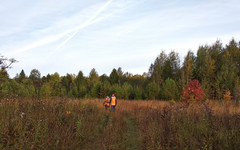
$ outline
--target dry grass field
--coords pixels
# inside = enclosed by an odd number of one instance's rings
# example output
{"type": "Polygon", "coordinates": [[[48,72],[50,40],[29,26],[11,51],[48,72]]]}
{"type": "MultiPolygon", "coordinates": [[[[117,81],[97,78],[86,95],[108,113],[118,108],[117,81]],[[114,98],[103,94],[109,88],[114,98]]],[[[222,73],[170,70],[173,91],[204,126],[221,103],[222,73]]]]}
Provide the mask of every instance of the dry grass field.
{"type": "Polygon", "coordinates": [[[15,100],[2,99],[0,102],[0,149],[95,149],[132,149],[130,150],[139,149],[199,149],[239,149],[240,145],[240,108],[230,104],[226,106],[218,102],[214,102],[195,104],[188,106],[183,103],[177,103],[173,105],[165,101],[131,101],[119,100],[115,113],[104,109],[103,103],[103,99],[76,100],[62,99],[32,100],[23,99],[15,100]]]}

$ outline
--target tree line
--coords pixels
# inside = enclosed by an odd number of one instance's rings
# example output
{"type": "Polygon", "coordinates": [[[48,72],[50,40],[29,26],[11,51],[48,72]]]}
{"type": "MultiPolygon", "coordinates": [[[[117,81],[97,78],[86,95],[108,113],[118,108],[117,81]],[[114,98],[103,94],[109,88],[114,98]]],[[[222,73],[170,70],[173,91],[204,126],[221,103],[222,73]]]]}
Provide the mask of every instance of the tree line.
{"type": "Polygon", "coordinates": [[[142,75],[136,74],[134,75],[128,72],[123,72],[120,66],[117,70],[114,68],[109,76],[105,74],[99,75],[93,67],[88,76],[84,76],[83,72],[79,71],[77,75],[73,74],[66,74],[65,76],[61,76],[57,73],[41,76],[40,70],[34,69],[31,71],[28,77],[23,70],[13,78],[9,78],[6,68],[16,61],[15,59],[7,59],[3,57],[5,59],[0,59],[1,70],[0,75],[0,98],[14,97],[45,98],[59,97],[76,98],[103,98],[114,93],[116,94],[119,99],[145,99],[174,100],[181,100],[183,90],[190,81],[194,80],[198,80],[201,85],[204,92],[204,99],[214,99],[221,100],[226,91],[230,91],[232,94],[234,99],[238,100],[240,97],[240,85],[239,81],[240,73],[240,43],[232,39],[225,47],[220,41],[216,41],[213,45],[203,45],[199,46],[196,55],[190,50],[187,53],[182,64],[178,53],[172,50],[168,55],[163,50],[150,66],[148,73],[143,73],[142,75]],[[5,62],[10,60],[9,65],[5,62]]]}

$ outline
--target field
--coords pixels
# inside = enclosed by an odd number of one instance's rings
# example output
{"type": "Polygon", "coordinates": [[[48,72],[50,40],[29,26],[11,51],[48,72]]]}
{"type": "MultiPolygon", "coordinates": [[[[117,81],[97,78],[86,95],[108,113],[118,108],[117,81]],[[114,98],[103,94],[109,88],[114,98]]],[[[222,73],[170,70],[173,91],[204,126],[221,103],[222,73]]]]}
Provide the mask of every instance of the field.
{"type": "Polygon", "coordinates": [[[194,104],[188,107],[183,103],[177,103],[171,106],[169,102],[159,101],[129,101],[119,100],[118,105],[114,113],[104,109],[103,104],[103,100],[99,99],[79,100],[59,99],[33,100],[21,99],[17,100],[11,99],[2,99],[0,102],[0,149],[95,149],[127,149],[131,150],[138,149],[142,150],[151,149],[239,149],[240,145],[240,108],[232,105],[225,106],[218,102],[199,104],[194,104]]]}

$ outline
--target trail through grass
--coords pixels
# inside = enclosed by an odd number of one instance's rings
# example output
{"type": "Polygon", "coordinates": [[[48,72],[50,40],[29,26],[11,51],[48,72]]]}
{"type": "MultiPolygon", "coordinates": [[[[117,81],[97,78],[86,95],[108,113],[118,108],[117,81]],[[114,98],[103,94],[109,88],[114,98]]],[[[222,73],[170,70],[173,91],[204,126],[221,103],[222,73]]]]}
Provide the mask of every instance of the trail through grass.
{"type": "Polygon", "coordinates": [[[127,127],[126,132],[124,136],[124,145],[125,145],[124,149],[129,150],[138,150],[139,148],[139,144],[137,132],[136,129],[137,131],[137,125],[136,127],[135,122],[133,118],[127,117],[125,119],[126,125],[127,127]]]}

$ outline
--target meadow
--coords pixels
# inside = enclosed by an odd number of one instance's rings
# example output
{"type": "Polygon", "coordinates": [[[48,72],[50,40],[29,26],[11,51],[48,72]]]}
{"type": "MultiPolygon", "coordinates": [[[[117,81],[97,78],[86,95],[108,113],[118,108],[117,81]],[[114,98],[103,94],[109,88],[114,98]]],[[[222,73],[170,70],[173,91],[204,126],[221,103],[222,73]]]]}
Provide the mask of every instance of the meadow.
{"type": "Polygon", "coordinates": [[[138,149],[142,150],[153,149],[218,149],[239,149],[240,145],[240,106],[230,104],[226,106],[221,103],[217,102],[198,103],[188,106],[184,103],[179,102],[173,105],[165,101],[131,101],[119,100],[115,113],[104,109],[103,103],[104,99],[84,99],[80,100],[62,99],[0,99],[0,149],[82,149],[86,150],[90,149],[104,149],[123,150],[127,149],[132,150],[138,149]]]}

